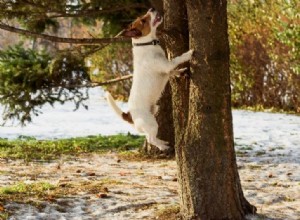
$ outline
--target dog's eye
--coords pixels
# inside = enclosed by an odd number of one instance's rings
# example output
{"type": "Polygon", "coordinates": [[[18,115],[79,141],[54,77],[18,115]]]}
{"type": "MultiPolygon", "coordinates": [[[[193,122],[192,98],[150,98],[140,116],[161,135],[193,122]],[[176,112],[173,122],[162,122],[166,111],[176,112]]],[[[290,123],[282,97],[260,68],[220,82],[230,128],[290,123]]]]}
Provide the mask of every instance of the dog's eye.
{"type": "Polygon", "coordinates": [[[145,19],[141,19],[141,21],[144,25],[146,22],[146,20],[145,19]]]}

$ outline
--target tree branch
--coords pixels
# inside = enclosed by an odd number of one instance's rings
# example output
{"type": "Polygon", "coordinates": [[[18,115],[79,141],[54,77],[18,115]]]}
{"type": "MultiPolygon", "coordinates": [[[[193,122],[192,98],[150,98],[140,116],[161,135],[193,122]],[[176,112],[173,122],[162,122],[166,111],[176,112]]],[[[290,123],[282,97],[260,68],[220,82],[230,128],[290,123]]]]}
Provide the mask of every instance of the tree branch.
{"type": "Polygon", "coordinates": [[[114,79],[109,80],[104,82],[95,82],[90,84],[89,87],[96,87],[100,86],[107,85],[123,81],[130,79],[133,77],[133,74],[129,74],[121,77],[118,77],[114,79]]]}
{"type": "Polygon", "coordinates": [[[77,88],[92,88],[115,83],[127,80],[132,78],[134,76],[131,74],[129,74],[127,75],[113,79],[103,82],[95,82],[89,83],[85,85],[73,85],[67,86],[63,85],[60,87],[68,88],[66,89],[77,88]]]}
{"type": "Polygon", "coordinates": [[[143,8],[143,9],[147,8],[145,4],[143,4],[135,3],[137,4],[125,5],[107,9],[95,10],[90,9],[88,10],[77,11],[73,11],[73,13],[59,12],[55,12],[58,14],[50,15],[49,14],[48,18],[68,17],[90,17],[97,16],[105,14],[114,13],[112,12],[126,11],[137,8],[143,8]],[[77,13],[74,13],[75,12],[77,13]]]}
{"type": "Polygon", "coordinates": [[[87,45],[100,44],[106,44],[120,42],[129,42],[131,38],[114,37],[116,38],[66,38],[49,35],[36,33],[31,31],[18,28],[2,23],[0,23],[0,29],[6,30],[7,31],[16,33],[32,37],[41,38],[52,42],[61,43],[83,44],[87,45]]]}
{"type": "MultiPolygon", "coordinates": [[[[112,8],[107,8],[96,10],[97,9],[75,10],[70,11],[66,10],[52,10],[51,7],[48,8],[41,5],[35,3],[31,3],[26,1],[25,5],[26,4],[32,6],[32,7],[41,9],[44,11],[33,11],[32,10],[31,15],[35,14],[35,17],[39,15],[44,18],[46,17],[49,18],[71,17],[95,17],[116,12],[125,11],[130,11],[130,10],[139,8],[141,9],[145,9],[148,7],[144,4],[140,3],[138,3],[127,5],[116,5],[112,8]]],[[[7,7],[1,7],[0,12],[6,13],[10,13],[13,11],[10,9],[5,8],[7,7]]],[[[13,12],[18,13],[23,13],[22,9],[17,10],[15,8],[13,12]]]]}

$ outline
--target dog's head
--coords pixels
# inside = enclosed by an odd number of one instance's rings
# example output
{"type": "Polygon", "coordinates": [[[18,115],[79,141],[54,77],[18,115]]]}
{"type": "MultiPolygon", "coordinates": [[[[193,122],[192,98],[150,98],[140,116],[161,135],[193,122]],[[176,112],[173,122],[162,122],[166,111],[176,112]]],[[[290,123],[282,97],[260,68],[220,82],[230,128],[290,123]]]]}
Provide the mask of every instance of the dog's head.
{"type": "Polygon", "coordinates": [[[162,23],[162,17],[155,9],[151,8],[146,14],[142,16],[137,18],[133,23],[131,23],[129,27],[121,32],[120,36],[128,37],[137,39],[142,37],[147,36],[150,34],[156,34],[156,30],[158,26],[162,23]]]}

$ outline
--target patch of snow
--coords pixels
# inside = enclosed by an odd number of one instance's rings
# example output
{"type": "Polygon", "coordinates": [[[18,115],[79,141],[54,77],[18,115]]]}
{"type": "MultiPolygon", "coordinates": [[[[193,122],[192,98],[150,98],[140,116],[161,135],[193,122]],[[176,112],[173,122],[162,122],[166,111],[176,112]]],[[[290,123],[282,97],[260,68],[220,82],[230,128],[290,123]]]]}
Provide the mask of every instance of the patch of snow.
{"type": "Polygon", "coordinates": [[[177,191],[177,182],[165,180],[157,176],[166,173],[170,176],[176,177],[176,165],[175,161],[158,161],[149,162],[145,161],[125,161],[117,162],[115,153],[107,155],[100,155],[80,156],[71,161],[62,158],[62,161],[57,161],[53,163],[40,163],[32,162],[28,165],[22,164],[17,164],[13,161],[0,163],[0,171],[4,171],[6,176],[13,175],[14,182],[23,181],[31,175],[37,176],[37,181],[46,181],[56,185],[57,179],[67,180],[74,183],[90,183],[94,181],[103,181],[108,190],[108,198],[101,198],[97,197],[97,192],[92,194],[85,191],[84,186],[78,189],[76,195],[68,196],[58,199],[54,202],[42,202],[37,208],[29,204],[9,203],[5,205],[5,209],[11,212],[9,220],[40,219],[54,220],[58,219],[85,220],[97,219],[110,220],[129,219],[149,219],[160,205],[176,204],[178,198],[177,191]],[[87,180],[85,176],[80,175],[75,171],[79,168],[84,172],[95,172],[95,176],[91,176],[87,180]],[[60,169],[57,169],[57,163],[60,163],[60,169]],[[12,174],[9,169],[13,169],[12,174]],[[108,183],[111,179],[112,183],[108,183]],[[115,185],[113,181],[117,182],[115,185]]]}
{"type": "Polygon", "coordinates": [[[233,123],[236,150],[246,152],[247,158],[245,159],[255,162],[261,162],[261,160],[284,163],[299,161],[300,155],[300,117],[295,115],[269,113],[245,111],[238,110],[233,112],[233,123]],[[283,158],[277,156],[284,155],[286,156],[283,158]],[[266,155],[263,157],[259,157],[259,155],[266,155]]]}
{"type": "MultiPolygon", "coordinates": [[[[83,175],[76,175],[76,169],[84,169],[95,173],[102,172],[97,178],[108,178],[126,183],[114,186],[111,192],[112,197],[103,200],[93,197],[89,199],[80,194],[70,202],[68,198],[63,198],[69,205],[64,206],[64,211],[58,208],[56,203],[47,203],[44,209],[39,210],[29,204],[19,204],[11,203],[4,207],[13,213],[10,219],[100,219],[116,220],[121,219],[153,219],[157,206],[146,208],[142,208],[154,202],[164,205],[178,203],[177,183],[173,181],[176,177],[176,163],[172,161],[151,162],[143,161],[137,162],[127,161],[121,164],[114,162],[113,157],[98,157],[94,158],[89,157],[74,161],[65,161],[61,173],[58,173],[53,164],[32,163],[29,167],[18,161],[0,161],[0,185],[10,185],[20,181],[27,181],[26,172],[32,173],[39,172],[37,176],[38,181],[50,181],[57,182],[64,175],[68,174],[72,175],[71,179],[81,178],[82,181],[88,181],[90,177],[83,175]]],[[[254,220],[259,219],[294,220],[299,219],[300,213],[300,116],[291,115],[233,110],[233,118],[235,145],[240,176],[245,196],[248,200],[258,208],[258,212],[264,216],[249,216],[248,219],[254,220]]],[[[117,117],[104,101],[102,89],[92,89],[90,93],[89,110],[80,109],[74,113],[72,103],[53,108],[48,106],[43,109],[44,114],[34,119],[33,123],[23,128],[18,126],[10,127],[0,127],[0,138],[16,138],[21,135],[33,136],[39,139],[48,139],[103,134],[136,133],[131,126],[117,117]]],[[[126,110],[126,104],[119,103],[122,109],[126,110]]]]}
{"type": "MultiPolygon", "coordinates": [[[[46,139],[63,138],[83,136],[103,134],[101,135],[109,135],[119,133],[129,133],[137,134],[133,127],[116,116],[109,106],[107,104],[105,100],[103,91],[99,88],[94,88],[89,91],[90,99],[85,102],[89,107],[88,111],[82,107],[75,111],[74,110],[75,106],[72,102],[68,102],[63,105],[55,105],[55,107],[48,105],[43,107],[41,111],[44,113],[39,116],[33,118],[33,122],[24,127],[17,125],[12,125],[11,121],[4,126],[0,126],[0,138],[5,138],[14,139],[20,136],[30,136],[35,137],[38,139],[46,139]]],[[[127,105],[123,103],[119,102],[120,107],[125,111],[127,110],[127,105]]],[[[4,108],[0,106],[0,113],[4,108]]],[[[0,123],[1,125],[1,118],[0,123]]]]}

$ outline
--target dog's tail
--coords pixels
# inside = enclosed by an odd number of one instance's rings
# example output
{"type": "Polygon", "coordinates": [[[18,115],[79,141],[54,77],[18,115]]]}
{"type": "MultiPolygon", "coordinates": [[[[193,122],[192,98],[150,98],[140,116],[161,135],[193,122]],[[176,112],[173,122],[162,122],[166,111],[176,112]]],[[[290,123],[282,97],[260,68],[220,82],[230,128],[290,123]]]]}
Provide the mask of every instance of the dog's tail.
{"type": "Polygon", "coordinates": [[[132,116],[131,116],[130,112],[128,112],[126,113],[121,110],[117,105],[115,101],[109,92],[106,92],[106,98],[108,102],[108,103],[111,107],[116,113],[116,114],[124,120],[130,123],[131,124],[133,124],[132,116]]]}

